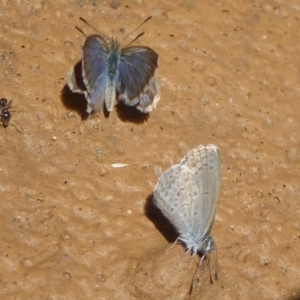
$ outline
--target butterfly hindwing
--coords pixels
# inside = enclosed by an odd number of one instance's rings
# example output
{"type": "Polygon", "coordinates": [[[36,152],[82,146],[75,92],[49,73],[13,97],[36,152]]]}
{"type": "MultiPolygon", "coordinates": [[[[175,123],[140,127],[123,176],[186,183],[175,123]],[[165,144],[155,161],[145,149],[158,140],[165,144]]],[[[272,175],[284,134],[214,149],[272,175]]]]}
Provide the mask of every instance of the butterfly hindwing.
{"type": "Polygon", "coordinates": [[[92,35],[87,37],[83,46],[82,74],[83,80],[87,90],[88,94],[88,110],[89,114],[92,110],[100,110],[103,106],[107,80],[107,74],[106,67],[107,69],[108,49],[108,45],[105,39],[99,35],[92,35]]]}
{"type": "Polygon", "coordinates": [[[200,192],[196,179],[189,169],[189,168],[183,165],[174,165],[161,176],[156,186],[154,194],[154,203],[171,222],[180,234],[180,236],[188,239],[192,239],[198,228],[195,228],[195,219],[200,217],[194,213],[199,213],[201,211],[200,192]]]}
{"type": "Polygon", "coordinates": [[[199,223],[200,224],[196,225],[202,233],[206,234],[210,232],[213,222],[216,210],[217,205],[220,186],[220,157],[218,148],[216,146],[207,144],[209,145],[201,145],[189,151],[187,155],[181,160],[180,164],[188,167],[197,179],[199,187],[201,191],[200,200],[201,198],[202,208],[201,219],[199,219],[199,223]]]}
{"type": "Polygon", "coordinates": [[[154,108],[156,108],[156,105],[160,99],[160,89],[156,79],[152,76],[148,85],[146,85],[143,91],[138,97],[138,99],[136,107],[137,109],[144,113],[149,113],[154,108]]]}
{"type": "MultiPolygon", "coordinates": [[[[144,90],[150,82],[150,80],[153,76],[156,69],[158,65],[158,54],[148,47],[137,47],[133,46],[122,49],[121,55],[121,59],[119,67],[119,76],[120,94],[119,100],[124,101],[127,105],[131,106],[136,104],[140,102],[139,96],[148,91],[144,91],[144,90]]],[[[157,89],[152,87],[152,92],[157,89]]]]}

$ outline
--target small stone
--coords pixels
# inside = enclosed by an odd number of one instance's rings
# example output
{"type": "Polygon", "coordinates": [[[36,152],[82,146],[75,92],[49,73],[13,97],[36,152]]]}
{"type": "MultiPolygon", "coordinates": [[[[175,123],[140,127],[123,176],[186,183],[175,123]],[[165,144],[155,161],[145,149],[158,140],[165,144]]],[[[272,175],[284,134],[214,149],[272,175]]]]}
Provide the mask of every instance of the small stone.
{"type": "Polygon", "coordinates": [[[72,276],[69,272],[64,272],[63,274],[63,278],[67,280],[69,280],[73,277],[72,276]]]}
{"type": "Polygon", "coordinates": [[[103,150],[99,148],[100,149],[96,149],[96,154],[101,155],[103,152],[103,150]]]}
{"type": "Polygon", "coordinates": [[[101,176],[105,176],[108,172],[106,168],[104,167],[103,166],[100,170],[100,174],[101,176]]]}

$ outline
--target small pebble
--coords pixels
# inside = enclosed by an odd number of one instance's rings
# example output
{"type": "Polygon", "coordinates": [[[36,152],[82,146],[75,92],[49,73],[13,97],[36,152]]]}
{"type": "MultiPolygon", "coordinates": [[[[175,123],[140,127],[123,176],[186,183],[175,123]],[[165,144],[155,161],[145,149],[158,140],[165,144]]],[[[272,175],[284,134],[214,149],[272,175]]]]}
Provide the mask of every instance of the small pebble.
{"type": "Polygon", "coordinates": [[[105,176],[108,172],[106,168],[104,167],[103,166],[100,170],[100,174],[101,176],[105,176]]]}
{"type": "Polygon", "coordinates": [[[72,275],[68,272],[64,272],[63,274],[63,278],[66,280],[70,280],[72,277],[72,275]]]}
{"type": "Polygon", "coordinates": [[[96,154],[101,155],[103,152],[103,150],[99,148],[100,149],[96,149],[96,154]]]}

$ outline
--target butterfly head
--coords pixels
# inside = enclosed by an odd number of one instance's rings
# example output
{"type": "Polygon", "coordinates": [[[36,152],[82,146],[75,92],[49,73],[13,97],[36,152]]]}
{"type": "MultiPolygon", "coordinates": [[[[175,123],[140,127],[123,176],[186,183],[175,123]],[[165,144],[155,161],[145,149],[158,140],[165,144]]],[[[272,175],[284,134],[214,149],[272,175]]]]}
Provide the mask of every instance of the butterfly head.
{"type": "Polygon", "coordinates": [[[215,250],[216,246],[215,245],[214,239],[210,236],[206,236],[202,239],[200,244],[198,248],[198,252],[199,252],[205,256],[206,254],[211,252],[211,251],[215,250]]]}
{"type": "Polygon", "coordinates": [[[108,42],[109,48],[111,50],[117,50],[121,49],[120,41],[119,43],[118,40],[115,38],[111,37],[109,40],[109,44],[108,42]]]}

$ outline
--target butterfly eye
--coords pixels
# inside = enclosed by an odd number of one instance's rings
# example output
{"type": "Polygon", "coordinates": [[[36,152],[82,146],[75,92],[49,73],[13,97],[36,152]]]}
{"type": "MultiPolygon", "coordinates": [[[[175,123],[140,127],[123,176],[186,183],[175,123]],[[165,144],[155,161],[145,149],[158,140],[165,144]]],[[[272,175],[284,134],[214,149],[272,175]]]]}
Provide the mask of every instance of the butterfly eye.
{"type": "Polygon", "coordinates": [[[198,250],[203,254],[210,252],[215,249],[215,245],[214,241],[212,237],[209,236],[205,238],[202,243],[200,247],[202,248],[198,250]]]}

